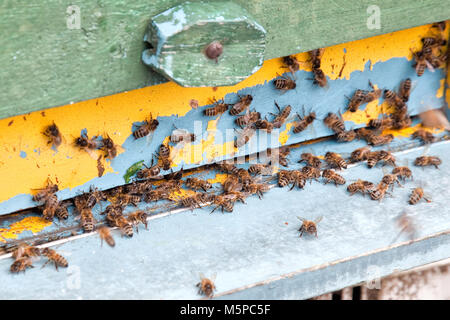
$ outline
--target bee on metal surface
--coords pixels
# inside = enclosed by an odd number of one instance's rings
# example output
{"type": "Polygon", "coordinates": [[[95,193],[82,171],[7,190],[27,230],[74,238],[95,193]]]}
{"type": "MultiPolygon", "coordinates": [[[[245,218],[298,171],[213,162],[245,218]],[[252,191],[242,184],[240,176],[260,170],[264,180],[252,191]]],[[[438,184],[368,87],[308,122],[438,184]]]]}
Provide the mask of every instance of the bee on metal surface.
{"type": "Polygon", "coordinates": [[[137,125],[139,126],[134,125],[138,128],[132,133],[135,139],[141,138],[147,136],[152,132],[156,130],[159,124],[158,120],[152,118],[152,114],[150,112],[150,117],[147,121],[147,118],[142,125],[137,125]]]}
{"type": "Polygon", "coordinates": [[[412,135],[413,140],[414,139],[418,139],[422,140],[425,144],[432,143],[436,140],[435,136],[430,132],[426,130],[422,129],[418,129],[420,130],[416,130],[412,135]]]}
{"type": "Polygon", "coordinates": [[[316,118],[316,116],[315,112],[311,112],[303,118],[302,119],[298,113],[297,116],[299,120],[300,121],[295,122],[293,128],[293,132],[296,134],[301,132],[305,130],[309,125],[313,123],[313,122],[316,118]]]}
{"type": "Polygon", "coordinates": [[[343,158],[338,154],[333,152],[327,152],[325,155],[325,160],[331,167],[336,168],[339,170],[343,169],[347,169],[347,164],[343,158]]]}
{"type": "Polygon", "coordinates": [[[306,166],[302,168],[301,171],[304,175],[304,178],[312,180],[313,179],[318,181],[318,177],[319,179],[321,175],[320,169],[312,167],[313,166],[306,166]]]}
{"type": "Polygon", "coordinates": [[[52,143],[55,147],[58,147],[62,142],[62,136],[57,126],[54,121],[53,124],[50,125],[46,127],[43,133],[45,136],[49,138],[49,139],[47,143],[48,144],[52,143]]]}
{"type": "Polygon", "coordinates": [[[105,158],[108,159],[114,159],[117,155],[117,146],[107,133],[106,135],[106,138],[103,138],[102,143],[102,149],[105,153],[105,158]]]}
{"type": "Polygon", "coordinates": [[[327,184],[329,182],[333,182],[336,186],[339,185],[344,185],[346,182],[345,178],[338,174],[334,171],[330,169],[326,169],[322,172],[322,176],[325,180],[325,184],[327,184]]]}
{"type": "Polygon", "coordinates": [[[365,98],[368,92],[364,90],[357,89],[354,93],[352,97],[352,98],[349,99],[349,103],[347,107],[347,109],[351,112],[356,112],[360,106],[364,103],[365,103],[365,98]]]}
{"type": "Polygon", "coordinates": [[[426,200],[424,201],[431,202],[431,198],[425,194],[423,188],[419,187],[415,188],[414,188],[410,196],[409,200],[409,204],[414,205],[418,203],[422,198],[426,200]]]}
{"type": "Polygon", "coordinates": [[[401,82],[403,83],[400,84],[399,94],[398,95],[402,100],[404,103],[408,102],[411,90],[412,84],[410,77],[405,80],[401,82]]]}
{"type": "Polygon", "coordinates": [[[399,180],[397,175],[395,174],[385,174],[382,179],[381,181],[385,184],[389,186],[392,186],[392,191],[394,188],[394,184],[397,183],[400,187],[401,185],[401,184],[399,180]]]}
{"type": "Polygon", "coordinates": [[[396,167],[392,170],[392,174],[394,174],[399,177],[404,181],[407,179],[405,178],[412,178],[412,171],[406,166],[402,166],[400,167],[396,167]]]}
{"type": "Polygon", "coordinates": [[[294,80],[288,77],[284,76],[280,76],[280,78],[278,79],[273,80],[274,85],[276,89],[284,91],[284,92],[288,90],[292,90],[296,88],[296,84],[294,80]]]}
{"type": "Polygon", "coordinates": [[[315,156],[311,153],[302,153],[300,157],[300,159],[299,163],[305,162],[310,166],[316,168],[320,168],[322,164],[321,159],[315,156]]]}
{"type": "Polygon", "coordinates": [[[196,140],[196,137],[194,133],[189,133],[187,130],[183,129],[179,129],[177,128],[173,131],[172,132],[170,138],[170,142],[173,143],[188,142],[192,142],[196,140]]]}
{"type": "Polygon", "coordinates": [[[303,222],[302,223],[302,224],[299,230],[298,230],[300,233],[299,237],[302,237],[303,233],[305,232],[312,235],[316,235],[314,236],[317,237],[317,224],[324,218],[321,216],[319,217],[313,221],[310,221],[305,219],[301,217],[296,217],[303,222]]]}
{"type": "Polygon", "coordinates": [[[388,190],[389,186],[383,182],[380,182],[375,189],[374,189],[368,192],[372,200],[377,200],[381,201],[385,196],[388,190]]]}
{"type": "Polygon", "coordinates": [[[214,199],[213,203],[216,207],[210,212],[212,213],[219,208],[221,208],[221,211],[224,212],[224,211],[228,212],[232,212],[234,207],[234,201],[230,201],[230,198],[225,195],[218,195],[214,197],[214,199]]]}
{"type": "Polygon", "coordinates": [[[329,128],[336,133],[342,132],[345,131],[345,125],[342,119],[342,118],[337,115],[332,113],[328,113],[327,117],[323,120],[325,125],[329,128]]]}
{"type": "Polygon", "coordinates": [[[392,134],[388,134],[386,135],[374,135],[370,137],[367,141],[368,144],[374,146],[376,146],[388,144],[394,139],[394,136],[392,134]]]}
{"type": "Polygon", "coordinates": [[[248,172],[253,175],[271,175],[273,170],[272,165],[268,164],[254,164],[249,166],[248,172]]]}
{"type": "Polygon", "coordinates": [[[293,182],[292,176],[292,172],[288,170],[280,170],[278,173],[278,183],[279,187],[284,187],[288,185],[292,182],[293,182]]]}
{"type": "Polygon", "coordinates": [[[289,69],[292,74],[299,70],[299,63],[295,56],[291,55],[292,56],[286,56],[282,58],[283,62],[285,67],[289,69]]]}
{"type": "Polygon", "coordinates": [[[239,132],[234,143],[234,147],[236,148],[240,148],[249,142],[250,140],[256,132],[255,127],[254,125],[250,125],[246,127],[239,132]]]}
{"type": "Polygon", "coordinates": [[[238,170],[239,170],[235,165],[230,163],[222,162],[223,163],[219,163],[215,164],[215,167],[221,171],[225,173],[232,174],[237,174],[238,170]]]}
{"type": "Polygon", "coordinates": [[[212,184],[210,182],[196,178],[187,178],[185,182],[185,185],[190,188],[194,190],[199,190],[201,189],[206,192],[208,190],[212,188],[212,184]]]}
{"type": "Polygon", "coordinates": [[[244,186],[244,191],[249,193],[258,195],[259,199],[262,199],[263,195],[263,193],[268,191],[270,188],[270,186],[266,184],[260,183],[251,183],[244,186]]]}
{"type": "Polygon", "coordinates": [[[80,221],[82,229],[86,232],[91,232],[94,230],[95,226],[95,222],[92,211],[90,208],[84,207],[80,212],[80,221]]]}
{"type": "Polygon", "coordinates": [[[10,272],[13,273],[25,272],[27,268],[33,268],[32,262],[33,263],[32,259],[28,257],[21,257],[23,258],[16,259],[12,264],[10,268],[10,272]]]}
{"type": "Polygon", "coordinates": [[[110,231],[110,228],[109,228],[105,226],[100,226],[102,227],[97,228],[97,231],[101,240],[101,246],[103,245],[103,241],[105,241],[110,247],[114,247],[115,245],[115,241],[110,231]]]}
{"type": "Polygon", "coordinates": [[[367,164],[369,168],[373,168],[378,162],[382,161],[395,167],[395,158],[390,152],[382,150],[378,151],[370,152],[367,157],[367,164]]]}
{"type": "Polygon", "coordinates": [[[358,179],[356,182],[352,183],[347,187],[347,191],[350,192],[350,196],[351,196],[358,192],[362,193],[364,195],[375,188],[375,185],[371,182],[358,179]]]}
{"type": "Polygon", "coordinates": [[[390,128],[394,126],[394,119],[390,117],[384,117],[386,118],[376,119],[371,119],[368,124],[370,127],[381,130],[390,128]]]}
{"type": "Polygon", "coordinates": [[[206,108],[204,111],[204,115],[207,116],[215,116],[223,113],[227,111],[229,106],[229,105],[224,103],[222,99],[221,101],[223,102],[216,101],[214,98],[213,100],[214,106],[212,107],[206,108]]]}
{"type": "Polygon", "coordinates": [[[275,101],[275,104],[279,112],[278,114],[273,121],[273,126],[276,128],[281,128],[281,127],[285,122],[288,118],[291,112],[292,108],[290,105],[286,106],[285,108],[281,109],[277,103],[275,101]]]}
{"type": "Polygon", "coordinates": [[[160,145],[158,156],[160,162],[161,160],[161,166],[163,170],[169,170],[172,162],[170,156],[170,148],[167,146],[163,144],[160,145]]]}
{"type": "Polygon", "coordinates": [[[289,174],[290,183],[292,183],[290,190],[294,189],[294,187],[300,188],[302,189],[304,188],[306,183],[306,179],[305,175],[302,171],[298,170],[291,170],[289,174]]]}
{"type": "Polygon", "coordinates": [[[247,108],[246,114],[238,117],[235,120],[236,124],[240,127],[242,128],[246,126],[254,123],[259,120],[260,120],[261,116],[259,112],[254,112],[256,111],[250,112],[249,108],[248,110],[247,108]]]}
{"type": "Polygon", "coordinates": [[[35,258],[41,255],[40,249],[36,247],[27,245],[26,244],[22,244],[17,247],[13,252],[12,250],[12,257],[16,260],[23,258],[23,257],[28,258],[35,258]]]}
{"type": "Polygon", "coordinates": [[[223,188],[226,193],[233,191],[238,191],[242,190],[243,185],[242,184],[240,181],[238,176],[234,175],[229,175],[231,176],[227,177],[223,184],[223,188]]]}
{"type": "Polygon", "coordinates": [[[45,256],[48,260],[46,262],[43,266],[43,267],[50,262],[54,263],[56,270],[58,270],[58,267],[68,267],[68,263],[66,259],[61,255],[56,252],[55,250],[49,248],[46,248],[42,249],[41,254],[45,256]]]}
{"type": "Polygon", "coordinates": [[[139,210],[129,214],[127,217],[127,219],[132,225],[136,226],[136,230],[138,233],[138,227],[141,222],[145,227],[146,230],[148,230],[148,224],[147,220],[148,216],[146,212],[141,210],[139,210]]]}
{"type": "Polygon", "coordinates": [[[32,190],[38,190],[38,191],[33,197],[33,201],[38,202],[42,202],[44,201],[59,190],[58,185],[51,183],[53,182],[49,179],[47,179],[47,185],[45,188],[35,189],[32,190]]]}
{"type": "Polygon", "coordinates": [[[357,138],[357,133],[353,130],[349,130],[351,131],[343,131],[336,134],[336,139],[340,142],[350,142],[357,138]]]}
{"type": "Polygon", "coordinates": [[[59,202],[57,197],[55,194],[51,194],[45,201],[43,210],[42,215],[43,213],[43,218],[48,221],[52,221],[56,212],[59,206],[59,202]]]}
{"type": "Polygon", "coordinates": [[[133,227],[129,221],[122,215],[124,214],[118,214],[120,215],[110,216],[108,214],[107,219],[108,223],[114,227],[118,227],[123,235],[125,235],[128,237],[132,237],[133,235],[133,227]]]}
{"type": "Polygon", "coordinates": [[[229,112],[232,115],[238,115],[249,107],[253,99],[254,98],[250,95],[246,95],[242,97],[240,97],[240,99],[237,103],[233,105],[229,112]]]}
{"type": "Polygon", "coordinates": [[[442,163],[442,161],[439,157],[435,156],[420,156],[415,159],[414,165],[419,166],[435,166],[436,169],[440,169],[439,168],[438,166],[442,163]]]}
{"type": "Polygon", "coordinates": [[[161,171],[161,167],[158,165],[153,165],[153,158],[152,161],[151,167],[147,167],[144,163],[144,167],[146,167],[142,169],[137,172],[136,177],[139,179],[148,179],[157,178],[161,177],[159,175],[161,171]]]}
{"type": "Polygon", "coordinates": [[[96,136],[91,137],[93,138],[89,138],[87,134],[76,138],[74,144],[82,150],[91,150],[100,149],[102,146],[102,142],[96,138],[99,138],[96,136]]]}
{"type": "Polygon", "coordinates": [[[254,124],[255,128],[258,129],[267,131],[267,133],[271,133],[274,128],[275,127],[273,123],[272,123],[266,119],[258,119],[254,124]]]}
{"type": "Polygon", "coordinates": [[[209,298],[212,298],[216,289],[216,287],[214,283],[215,278],[215,274],[211,280],[207,278],[202,274],[200,274],[201,281],[195,285],[198,287],[198,294],[200,295],[204,295],[209,298]]]}
{"type": "Polygon", "coordinates": [[[367,160],[368,157],[370,153],[370,147],[361,147],[363,148],[359,148],[353,151],[350,156],[350,161],[353,163],[367,160]]]}

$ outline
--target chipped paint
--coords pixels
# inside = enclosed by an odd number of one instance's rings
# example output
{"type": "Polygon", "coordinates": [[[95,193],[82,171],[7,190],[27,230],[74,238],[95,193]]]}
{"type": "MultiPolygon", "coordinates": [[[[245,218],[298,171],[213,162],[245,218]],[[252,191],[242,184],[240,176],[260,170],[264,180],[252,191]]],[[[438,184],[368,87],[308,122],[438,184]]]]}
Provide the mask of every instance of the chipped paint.
{"type": "Polygon", "coordinates": [[[41,231],[45,228],[51,225],[52,223],[40,217],[28,217],[14,223],[8,228],[0,228],[0,242],[7,242],[6,239],[17,239],[20,234],[26,231],[29,231],[33,233],[37,233],[41,231]]]}
{"type": "Polygon", "coordinates": [[[440,87],[437,92],[436,95],[437,98],[439,98],[443,97],[444,93],[445,85],[445,79],[441,79],[440,82],[440,87]]]}
{"type": "Polygon", "coordinates": [[[383,130],[382,134],[391,134],[395,136],[393,137],[410,137],[413,133],[419,129],[423,129],[434,134],[438,134],[444,130],[440,129],[424,127],[420,124],[417,124],[417,125],[406,128],[395,130],[391,129],[387,129],[383,130]]]}

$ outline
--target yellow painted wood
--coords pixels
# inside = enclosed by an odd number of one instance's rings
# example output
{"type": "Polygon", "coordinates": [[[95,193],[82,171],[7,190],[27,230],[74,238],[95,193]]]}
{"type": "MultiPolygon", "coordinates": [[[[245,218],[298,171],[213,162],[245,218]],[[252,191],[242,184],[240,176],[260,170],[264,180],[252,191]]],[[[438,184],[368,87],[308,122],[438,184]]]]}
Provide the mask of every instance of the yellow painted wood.
{"type": "MultiPolygon", "coordinates": [[[[281,68],[281,59],[267,60],[261,69],[252,76],[235,86],[216,88],[183,88],[171,82],[163,84],[47,110],[0,120],[0,175],[3,181],[3,186],[0,190],[0,201],[4,201],[16,195],[33,193],[31,188],[41,188],[48,177],[59,183],[60,189],[71,188],[85,183],[97,177],[96,158],[97,154],[91,155],[79,150],[72,145],[73,138],[79,135],[82,129],[87,129],[90,136],[107,132],[120,146],[131,135],[133,122],[142,121],[151,113],[159,116],[184,115],[191,109],[190,100],[196,99],[200,106],[210,103],[212,97],[219,99],[228,93],[235,92],[243,88],[262,84],[287,70],[281,68]],[[56,153],[47,144],[46,139],[42,134],[43,128],[54,121],[59,127],[65,140],[56,153]]],[[[373,64],[380,61],[386,61],[394,57],[405,57],[412,59],[411,49],[420,48],[420,38],[429,33],[429,25],[330,47],[325,52],[322,62],[323,71],[330,79],[349,78],[352,72],[363,69],[369,59],[373,64]]],[[[218,154],[231,154],[235,151],[232,145],[215,145],[214,132],[217,119],[211,119],[208,128],[212,133],[197,147],[207,151],[208,157],[218,154]]],[[[352,114],[344,114],[345,119],[359,123],[369,121],[358,113],[352,114]]],[[[186,159],[188,153],[180,152],[175,159],[175,164],[182,160],[194,163],[201,159],[186,159]]],[[[305,52],[296,55],[299,60],[303,62],[301,69],[308,70],[308,57],[305,52]]],[[[369,108],[375,117],[380,109],[375,102],[369,108]]],[[[281,134],[280,142],[287,142],[287,131],[281,134]]],[[[112,168],[106,163],[106,172],[113,172],[112,168]]]]}

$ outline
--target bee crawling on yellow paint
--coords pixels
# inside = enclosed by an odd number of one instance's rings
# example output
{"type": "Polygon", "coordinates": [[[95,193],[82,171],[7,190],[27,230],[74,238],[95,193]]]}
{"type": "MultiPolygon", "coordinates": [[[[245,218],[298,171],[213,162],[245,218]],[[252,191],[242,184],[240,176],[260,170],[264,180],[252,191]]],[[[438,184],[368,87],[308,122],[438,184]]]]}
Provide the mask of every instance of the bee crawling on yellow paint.
{"type": "Polygon", "coordinates": [[[134,138],[136,139],[141,138],[147,136],[152,132],[155,131],[159,124],[158,120],[152,118],[152,114],[150,112],[150,117],[147,121],[147,118],[142,125],[133,125],[137,127],[137,128],[133,133],[134,138]]]}
{"type": "Polygon", "coordinates": [[[47,126],[43,133],[45,136],[49,138],[49,141],[46,143],[48,144],[52,143],[55,147],[58,147],[62,142],[62,136],[58,127],[55,123],[54,121],[52,125],[47,126]]]}

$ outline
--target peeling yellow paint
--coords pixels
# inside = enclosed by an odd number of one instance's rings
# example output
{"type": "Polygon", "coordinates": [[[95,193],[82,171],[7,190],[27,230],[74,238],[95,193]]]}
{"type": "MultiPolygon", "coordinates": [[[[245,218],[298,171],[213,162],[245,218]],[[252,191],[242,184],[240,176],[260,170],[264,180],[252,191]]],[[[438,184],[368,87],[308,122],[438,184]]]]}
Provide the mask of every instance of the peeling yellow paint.
{"type": "Polygon", "coordinates": [[[217,173],[214,178],[208,179],[207,180],[210,184],[219,183],[223,184],[227,178],[228,176],[228,174],[217,173]]]}
{"type": "Polygon", "coordinates": [[[395,130],[391,129],[387,129],[383,130],[382,134],[391,134],[395,136],[396,137],[410,137],[413,133],[419,129],[423,129],[432,133],[435,134],[439,133],[443,131],[442,129],[436,129],[424,127],[420,124],[417,124],[417,125],[401,129],[395,130]]]}
{"type": "Polygon", "coordinates": [[[437,92],[436,95],[437,98],[439,98],[443,97],[445,86],[445,79],[441,79],[440,82],[440,87],[437,92]]]}
{"type": "MultiPolygon", "coordinates": [[[[264,62],[263,66],[254,74],[235,86],[213,88],[209,87],[193,88],[183,88],[171,82],[113,95],[0,120],[0,175],[4,181],[15,181],[6,188],[0,188],[0,202],[19,194],[31,194],[31,188],[40,188],[48,176],[59,184],[60,189],[73,188],[89,181],[97,176],[96,151],[93,157],[73,146],[72,141],[85,128],[89,136],[109,134],[116,144],[122,145],[131,134],[133,122],[142,121],[151,113],[155,116],[184,115],[191,110],[189,101],[194,98],[201,105],[209,104],[212,97],[220,99],[229,93],[238,91],[244,88],[263,84],[287,70],[282,68],[282,59],[273,59],[264,62]],[[64,143],[60,145],[57,152],[51,149],[42,133],[45,127],[53,122],[57,124],[64,138],[64,143]]],[[[371,64],[397,57],[412,58],[410,48],[419,48],[421,37],[429,32],[429,25],[410,29],[326,48],[322,61],[322,69],[330,79],[344,78],[348,79],[353,71],[363,70],[369,59],[371,64]]],[[[215,138],[217,119],[208,122],[208,137],[199,144],[187,144],[174,154],[174,162],[199,163],[204,155],[209,160],[219,156],[233,154],[237,151],[232,142],[224,144],[215,138]]],[[[302,53],[295,56],[302,62],[301,69],[309,71],[308,54],[302,53]]],[[[368,122],[367,115],[356,114],[346,117],[357,123],[368,122]]],[[[109,162],[105,162],[105,173],[113,172],[109,162]]],[[[375,111],[369,111],[375,106],[368,106],[370,117],[375,117],[375,111]]],[[[289,137],[287,132],[280,139],[285,143],[289,137]]]]}
{"type": "Polygon", "coordinates": [[[7,239],[17,239],[19,234],[25,231],[31,231],[33,234],[42,231],[46,227],[50,226],[52,223],[40,217],[27,217],[18,222],[11,224],[9,228],[0,228],[0,242],[6,242],[7,239]]]}
{"type": "Polygon", "coordinates": [[[286,128],[284,131],[280,132],[279,137],[279,142],[281,145],[285,145],[288,140],[290,136],[288,133],[289,133],[291,128],[295,123],[296,122],[288,122],[290,123],[286,123],[286,128]]]}

